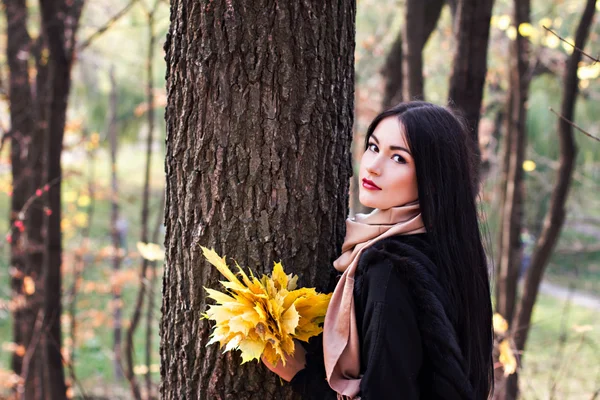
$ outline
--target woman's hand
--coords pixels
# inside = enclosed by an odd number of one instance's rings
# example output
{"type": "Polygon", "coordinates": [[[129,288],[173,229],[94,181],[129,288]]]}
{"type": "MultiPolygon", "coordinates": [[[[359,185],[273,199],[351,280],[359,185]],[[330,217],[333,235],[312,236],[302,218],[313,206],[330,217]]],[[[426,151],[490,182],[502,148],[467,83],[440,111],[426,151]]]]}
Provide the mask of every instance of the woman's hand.
{"type": "Polygon", "coordinates": [[[305,356],[306,352],[304,348],[300,343],[296,342],[294,354],[286,357],[286,362],[285,367],[281,360],[275,365],[271,364],[263,357],[261,357],[262,362],[264,363],[266,367],[286,381],[290,382],[296,373],[305,368],[306,362],[306,358],[305,356]]]}

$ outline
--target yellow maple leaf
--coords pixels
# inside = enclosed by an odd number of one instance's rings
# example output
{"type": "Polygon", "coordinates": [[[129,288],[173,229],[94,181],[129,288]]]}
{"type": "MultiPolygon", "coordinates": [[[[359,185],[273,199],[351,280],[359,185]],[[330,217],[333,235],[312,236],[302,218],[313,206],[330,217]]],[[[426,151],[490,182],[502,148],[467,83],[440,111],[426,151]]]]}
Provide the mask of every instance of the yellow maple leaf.
{"type": "Polygon", "coordinates": [[[266,343],[259,338],[257,339],[247,339],[241,340],[237,347],[241,350],[242,360],[242,364],[243,364],[254,359],[259,359],[263,353],[266,343]]]}
{"type": "Polygon", "coordinates": [[[230,283],[235,284],[243,288],[242,284],[237,278],[229,269],[226,264],[225,257],[221,258],[213,249],[209,249],[201,246],[201,248],[206,259],[214,266],[215,266],[224,277],[229,280],[230,283]]]}
{"type": "Polygon", "coordinates": [[[274,266],[272,274],[272,279],[274,283],[277,290],[282,290],[280,289],[285,288],[287,291],[288,281],[288,277],[284,272],[281,264],[280,262],[278,263],[274,263],[274,266]]]}
{"type": "Polygon", "coordinates": [[[503,318],[501,314],[498,313],[494,313],[493,318],[493,327],[496,334],[504,334],[508,329],[508,325],[507,321],[503,318]]]}
{"type": "Polygon", "coordinates": [[[264,350],[263,351],[263,355],[266,360],[270,363],[274,365],[276,365],[280,359],[280,357],[277,353],[274,346],[269,342],[267,342],[267,343],[264,350]]]}
{"type": "Polygon", "coordinates": [[[243,363],[263,357],[274,365],[281,360],[285,365],[285,356],[293,354],[295,348],[294,339],[305,341],[321,332],[325,314],[332,294],[318,294],[314,288],[297,288],[298,277],[292,274],[286,275],[280,262],[274,264],[271,276],[264,275],[259,279],[250,271],[249,275],[235,262],[238,271],[235,275],[229,268],[224,257],[220,257],[214,250],[201,247],[206,258],[227,279],[220,282],[225,289],[225,293],[206,287],[207,297],[217,302],[208,307],[202,317],[216,322],[207,345],[218,343],[224,352],[240,349],[243,363]]]}
{"type": "Polygon", "coordinates": [[[516,372],[517,366],[517,361],[515,357],[511,346],[508,340],[504,339],[499,345],[499,361],[502,365],[504,370],[504,375],[508,376],[516,372]]]}
{"type": "Polygon", "coordinates": [[[282,333],[292,335],[294,334],[300,318],[300,316],[296,309],[293,303],[283,314],[281,320],[282,333]]]}
{"type": "Polygon", "coordinates": [[[164,260],[164,252],[158,244],[153,243],[149,243],[137,242],[136,246],[141,256],[145,259],[151,261],[164,260]]]}

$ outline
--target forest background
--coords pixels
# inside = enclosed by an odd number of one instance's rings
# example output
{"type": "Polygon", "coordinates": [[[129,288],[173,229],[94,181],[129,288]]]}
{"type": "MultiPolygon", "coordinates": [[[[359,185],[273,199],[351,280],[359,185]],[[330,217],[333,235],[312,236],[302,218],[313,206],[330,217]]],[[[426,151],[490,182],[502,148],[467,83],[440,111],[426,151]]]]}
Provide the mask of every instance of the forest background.
{"type": "MultiPolygon", "coordinates": [[[[16,265],[15,246],[23,237],[40,238],[46,248],[53,217],[58,216],[63,250],[58,268],[60,288],[54,294],[62,301],[60,355],[65,366],[65,397],[98,398],[157,398],[160,381],[159,322],[161,317],[164,229],[166,126],[163,116],[166,107],[164,44],[170,24],[168,2],[140,0],[130,2],[107,0],[84,3],[73,43],[71,79],[63,137],[48,136],[37,143],[35,133],[24,143],[13,127],[23,123],[11,114],[16,109],[33,109],[46,100],[32,96],[29,103],[18,105],[9,93],[15,93],[15,59],[26,64],[24,79],[32,81],[29,93],[41,94],[40,76],[57,73],[43,67],[57,53],[51,42],[40,44],[42,20],[53,12],[35,2],[3,1],[0,24],[0,127],[3,135],[0,153],[0,208],[6,212],[0,223],[3,239],[0,248],[0,396],[33,393],[48,376],[30,348],[46,341],[38,328],[26,335],[24,325],[36,326],[45,317],[40,312],[26,318],[18,312],[52,300],[52,285],[38,298],[44,269],[26,270],[16,265]],[[42,177],[32,173],[14,181],[14,149],[32,145],[23,159],[33,163],[36,150],[46,155],[48,164],[42,177]],[[15,21],[14,8],[27,12],[26,25],[32,43],[29,53],[11,53],[10,21],[15,21]],[[51,163],[54,141],[64,145],[57,155],[63,171],[53,180],[51,163]],[[15,213],[15,196],[25,180],[30,188],[15,213]],[[35,214],[47,224],[36,233],[29,230],[35,214]],[[52,190],[60,190],[60,213],[52,205],[52,190]]],[[[561,158],[559,124],[568,60],[575,50],[573,44],[587,2],[569,0],[531,1],[527,18],[516,25],[514,8],[524,1],[496,0],[490,22],[487,69],[479,130],[482,164],[482,209],[489,235],[487,249],[499,272],[504,246],[519,256],[512,273],[525,273],[551,204],[561,158]],[[523,155],[516,162],[522,174],[508,175],[522,191],[519,234],[503,245],[500,232],[515,223],[506,222],[505,162],[508,104],[511,97],[512,47],[519,37],[528,41],[526,64],[520,75],[528,80],[522,139],[523,155]]],[[[523,362],[518,365],[521,399],[588,399],[600,397],[600,289],[600,143],[590,136],[599,137],[600,88],[599,37],[598,16],[591,25],[577,73],[578,97],[572,121],[586,133],[573,129],[577,151],[561,234],[550,256],[536,300],[523,362]]],[[[393,84],[398,37],[405,31],[407,9],[412,1],[358,0],[356,14],[355,81],[353,143],[360,144],[369,121],[391,100],[389,86],[393,84]]],[[[452,7],[455,2],[441,8],[422,53],[423,98],[436,104],[446,104],[455,45],[452,7]]],[[[499,326],[497,362],[500,373],[510,368],[519,346],[499,326]]],[[[354,195],[350,197],[350,214],[361,210],[354,195]]],[[[355,162],[361,147],[354,145],[355,162]]],[[[596,14],[600,13],[600,3],[594,4],[596,14]]]]}

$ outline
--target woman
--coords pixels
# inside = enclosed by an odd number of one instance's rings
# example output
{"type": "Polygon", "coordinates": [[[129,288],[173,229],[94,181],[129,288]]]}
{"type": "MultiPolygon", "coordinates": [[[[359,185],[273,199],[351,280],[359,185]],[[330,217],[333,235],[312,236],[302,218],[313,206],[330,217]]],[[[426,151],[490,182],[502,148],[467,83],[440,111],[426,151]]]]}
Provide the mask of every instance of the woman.
{"type": "Polygon", "coordinates": [[[477,216],[474,148],[475,144],[458,118],[445,108],[424,102],[412,102],[399,105],[378,115],[368,129],[359,173],[360,203],[375,210],[348,220],[346,236],[340,257],[333,264],[342,274],[335,288],[325,321],[321,349],[307,352],[301,345],[284,365],[265,365],[284,379],[305,398],[320,399],[334,398],[387,399],[487,399],[493,388],[492,337],[492,312],[488,272],[477,216]]]}

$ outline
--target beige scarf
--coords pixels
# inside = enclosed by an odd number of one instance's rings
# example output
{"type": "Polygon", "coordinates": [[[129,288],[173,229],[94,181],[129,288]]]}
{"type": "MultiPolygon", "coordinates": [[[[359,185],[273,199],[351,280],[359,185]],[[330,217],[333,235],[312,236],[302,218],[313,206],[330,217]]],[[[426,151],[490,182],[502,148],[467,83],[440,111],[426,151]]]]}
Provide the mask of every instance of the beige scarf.
{"type": "Polygon", "coordinates": [[[360,374],[360,351],[359,338],[356,321],[353,293],[355,271],[362,251],[377,241],[390,236],[401,234],[405,235],[426,232],[421,215],[418,200],[405,205],[384,210],[376,209],[369,214],[357,214],[354,219],[347,219],[346,224],[346,236],[342,248],[342,254],[333,264],[336,269],[343,273],[337,284],[332,296],[325,318],[323,336],[324,357],[327,380],[332,389],[338,393],[338,400],[346,397],[351,399],[357,396],[361,379],[360,374]]]}

